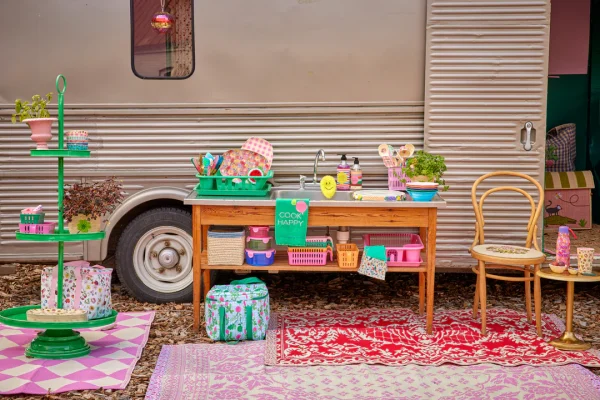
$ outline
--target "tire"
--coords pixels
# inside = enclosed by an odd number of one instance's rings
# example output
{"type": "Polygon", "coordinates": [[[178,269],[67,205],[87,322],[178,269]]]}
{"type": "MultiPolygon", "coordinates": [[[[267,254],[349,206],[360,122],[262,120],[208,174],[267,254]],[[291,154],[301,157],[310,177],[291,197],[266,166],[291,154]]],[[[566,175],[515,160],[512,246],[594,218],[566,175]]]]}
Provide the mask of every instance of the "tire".
{"type": "Polygon", "coordinates": [[[192,221],[190,213],[181,209],[170,207],[151,209],[139,215],[128,224],[118,241],[116,253],[116,271],[121,282],[130,295],[140,301],[154,303],[179,302],[190,302],[193,296],[192,239],[192,221]]]}

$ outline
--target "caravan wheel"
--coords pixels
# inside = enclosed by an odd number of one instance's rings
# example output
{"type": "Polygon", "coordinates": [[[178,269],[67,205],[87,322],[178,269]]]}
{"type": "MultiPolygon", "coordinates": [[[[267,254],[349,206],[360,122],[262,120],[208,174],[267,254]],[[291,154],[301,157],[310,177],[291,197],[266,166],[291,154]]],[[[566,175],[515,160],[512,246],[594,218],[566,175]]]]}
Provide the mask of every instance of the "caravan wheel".
{"type": "Polygon", "coordinates": [[[116,254],[116,270],[123,285],[130,294],[140,301],[156,303],[175,302],[190,302],[192,298],[193,269],[192,264],[192,227],[191,214],[184,210],[169,207],[150,210],[140,215],[129,223],[119,239],[116,254]]]}

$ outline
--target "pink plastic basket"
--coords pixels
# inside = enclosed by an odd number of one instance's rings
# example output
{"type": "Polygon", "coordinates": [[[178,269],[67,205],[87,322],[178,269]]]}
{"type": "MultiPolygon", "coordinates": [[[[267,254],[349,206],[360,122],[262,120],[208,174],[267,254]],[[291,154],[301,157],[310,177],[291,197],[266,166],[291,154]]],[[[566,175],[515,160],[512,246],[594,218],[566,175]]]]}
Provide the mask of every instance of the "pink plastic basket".
{"type": "Polygon", "coordinates": [[[47,223],[35,224],[19,224],[19,233],[42,234],[49,234],[54,233],[55,228],[56,224],[55,222],[45,222],[47,223]]]}
{"type": "Polygon", "coordinates": [[[330,247],[324,248],[300,247],[288,247],[288,260],[290,265],[316,266],[325,265],[327,262],[327,255],[329,254],[331,262],[333,259],[333,253],[330,247]]]}
{"type": "Polygon", "coordinates": [[[408,233],[382,233],[380,234],[367,234],[363,236],[365,246],[373,246],[382,245],[386,247],[387,263],[388,266],[410,267],[419,267],[423,261],[419,255],[424,246],[419,235],[408,233]]]}
{"type": "Polygon", "coordinates": [[[411,181],[402,171],[402,167],[393,167],[388,169],[388,186],[389,190],[406,190],[406,183],[411,181]],[[403,179],[406,182],[402,182],[403,179]]]}

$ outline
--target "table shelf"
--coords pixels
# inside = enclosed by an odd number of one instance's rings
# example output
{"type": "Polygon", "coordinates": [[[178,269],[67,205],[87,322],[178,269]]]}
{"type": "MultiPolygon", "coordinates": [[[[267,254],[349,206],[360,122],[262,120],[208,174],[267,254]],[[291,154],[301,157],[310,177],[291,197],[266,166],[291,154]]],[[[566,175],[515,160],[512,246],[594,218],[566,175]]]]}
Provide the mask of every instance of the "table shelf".
{"type": "Polygon", "coordinates": [[[16,240],[43,242],[69,242],[84,241],[101,240],[106,236],[104,231],[88,233],[82,233],[72,234],[67,231],[63,231],[63,233],[41,234],[37,234],[16,232],[16,240]]]}
{"type": "MultiPolygon", "coordinates": [[[[357,272],[358,268],[340,268],[336,260],[332,262],[328,260],[327,265],[317,266],[307,266],[289,265],[288,260],[287,252],[283,251],[275,255],[275,259],[273,264],[269,266],[254,266],[246,264],[241,265],[208,265],[207,252],[202,252],[201,257],[203,269],[212,270],[240,270],[267,271],[273,272],[278,271],[313,272],[357,272]]],[[[426,272],[426,266],[418,267],[388,267],[388,272],[426,272]]],[[[425,259],[422,264],[426,265],[425,259]]]]}
{"type": "Polygon", "coordinates": [[[80,158],[90,158],[90,150],[65,150],[57,149],[39,150],[35,149],[30,151],[30,155],[33,157],[47,157],[80,158]]]}

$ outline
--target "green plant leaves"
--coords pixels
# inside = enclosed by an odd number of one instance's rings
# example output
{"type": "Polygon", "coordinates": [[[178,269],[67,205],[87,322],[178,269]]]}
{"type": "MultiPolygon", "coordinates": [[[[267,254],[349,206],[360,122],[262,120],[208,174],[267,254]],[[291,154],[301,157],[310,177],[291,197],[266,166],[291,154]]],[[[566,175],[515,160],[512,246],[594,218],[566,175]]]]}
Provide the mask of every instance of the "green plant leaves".
{"type": "Polygon", "coordinates": [[[16,123],[17,116],[19,117],[19,121],[21,122],[26,119],[35,118],[46,118],[51,116],[46,108],[50,102],[52,98],[52,93],[47,93],[44,100],[40,95],[32,95],[32,103],[18,99],[15,100],[15,113],[10,120],[14,123],[16,123]]]}
{"type": "Polygon", "coordinates": [[[405,168],[403,166],[403,171],[410,179],[419,176],[426,176],[431,181],[439,183],[445,191],[449,187],[445,185],[445,181],[441,178],[447,169],[444,157],[440,155],[435,155],[421,150],[415,153],[414,157],[407,159],[405,168]]]}

